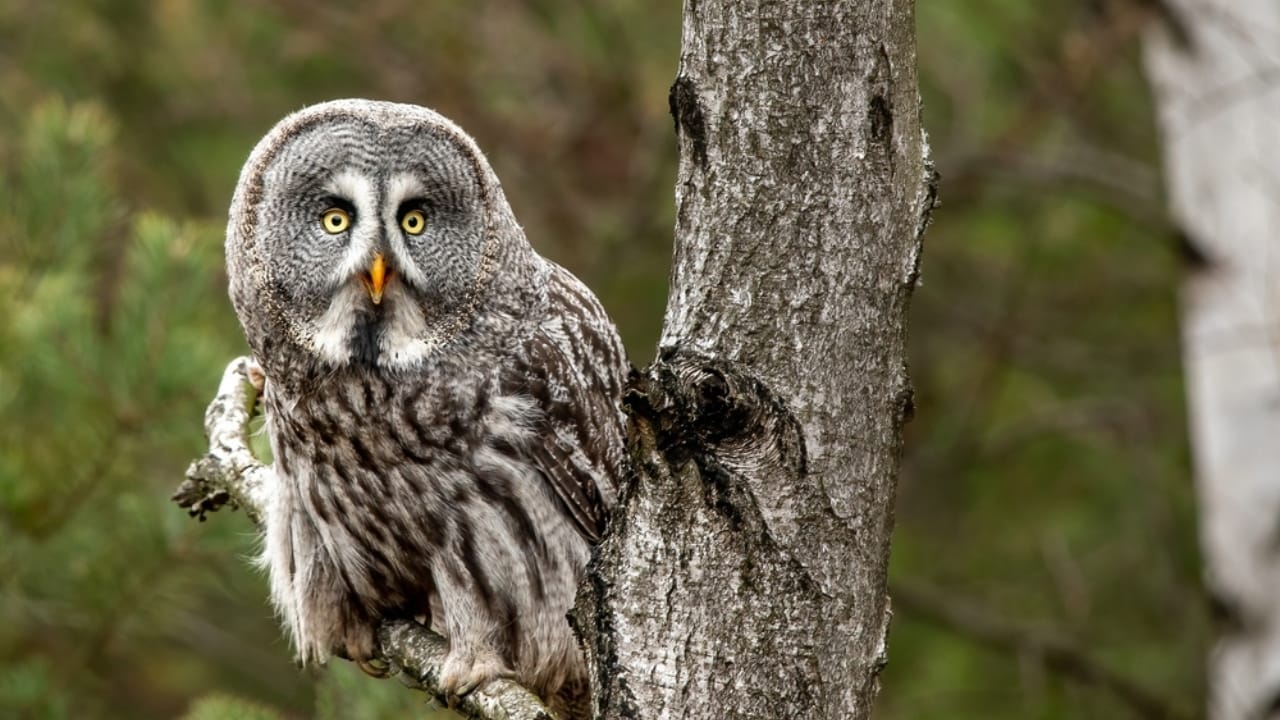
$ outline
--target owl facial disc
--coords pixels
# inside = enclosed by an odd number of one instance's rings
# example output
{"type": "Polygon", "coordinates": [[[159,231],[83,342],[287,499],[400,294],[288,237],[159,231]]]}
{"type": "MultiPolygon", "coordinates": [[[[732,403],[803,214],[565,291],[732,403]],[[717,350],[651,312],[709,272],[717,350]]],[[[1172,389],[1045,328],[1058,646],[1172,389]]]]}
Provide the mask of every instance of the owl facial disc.
{"type": "Polygon", "coordinates": [[[231,296],[254,352],[277,377],[287,371],[305,378],[352,365],[396,371],[417,370],[462,353],[493,353],[514,336],[482,330],[523,316],[532,305],[520,293],[537,296],[541,290],[527,284],[539,267],[507,204],[491,168],[471,138],[444,117],[422,107],[353,100],[314,105],[284,119],[264,137],[246,162],[229,217],[227,243],[231,296]]]}

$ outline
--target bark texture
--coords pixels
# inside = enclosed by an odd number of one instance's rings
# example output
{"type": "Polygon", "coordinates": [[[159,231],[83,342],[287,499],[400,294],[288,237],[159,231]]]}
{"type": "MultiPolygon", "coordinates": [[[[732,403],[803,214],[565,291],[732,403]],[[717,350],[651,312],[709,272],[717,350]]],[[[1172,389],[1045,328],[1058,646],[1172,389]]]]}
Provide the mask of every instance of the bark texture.
{"type": "Polygon", "coordinates": [[[1205,261],[1186,278],[1182,299],[1183,348],[1207,585],[1224,625],[1209,663],[1210,717],[1219,720],[1274,717],[1280,707],[1280,478],[1280,357],[1277,353],[1277,330],[1280,326],[1280,260],[1275,229],[1280,228],[1280,175],[1273,165],[1280,152],[1280,89],[1275,82],[1280,63],[1280,5],[1273,0],[1166,0],[1176,22],[1152,30],[1146,46],[1147,65],[1157,104],[1165,154],[1168,190],[1173,213],[1205,261]]]}
{"type": "Polygon", "coordinates": [[[669,96],[680,144],[675,261],[658,359],[637,378],[627,399],[637,478],[602,547],[573,617],[592,655],[597,715],[609,718],[867,718],[884,663],[889,619],[886,574],[902,425],[913,408],[905,358],[906,314],[917,276],[922,234],[934,200],[934,178],[920,124],[911,0],[761,0],[686,0],[680,66],[669,96]]]}

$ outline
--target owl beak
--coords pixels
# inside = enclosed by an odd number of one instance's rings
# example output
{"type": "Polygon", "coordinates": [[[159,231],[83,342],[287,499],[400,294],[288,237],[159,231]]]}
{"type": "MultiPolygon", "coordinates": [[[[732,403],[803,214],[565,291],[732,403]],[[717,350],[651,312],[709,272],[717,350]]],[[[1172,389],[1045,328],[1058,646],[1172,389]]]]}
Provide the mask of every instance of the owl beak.
{"type": "Polygon", "coordinates": [[[381,303],[387,270],[385,262],[381,253],[376,253],[371,264],[368,274],[362,279],[372,301],[376,305],[381,303]]]}

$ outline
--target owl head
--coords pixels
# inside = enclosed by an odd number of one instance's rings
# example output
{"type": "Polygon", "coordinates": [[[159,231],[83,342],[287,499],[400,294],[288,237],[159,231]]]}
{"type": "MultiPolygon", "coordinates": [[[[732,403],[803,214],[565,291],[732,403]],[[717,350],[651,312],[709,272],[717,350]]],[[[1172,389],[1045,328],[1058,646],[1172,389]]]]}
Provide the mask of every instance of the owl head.
{"type": "Polygon", "coordinates": [[[495,174],[473,140],[455,124],[431,110],[419,106],[360,100],[341,100],[308,107],[283,119],[256,146],[244,167],[231,206],[226,246],[231,298],[252,347],[269,374],[322,373],[349,366],[395,370],[417,368],[439,356],[497,344],[536,295],[538,262],[512,215],[495,174]]]}

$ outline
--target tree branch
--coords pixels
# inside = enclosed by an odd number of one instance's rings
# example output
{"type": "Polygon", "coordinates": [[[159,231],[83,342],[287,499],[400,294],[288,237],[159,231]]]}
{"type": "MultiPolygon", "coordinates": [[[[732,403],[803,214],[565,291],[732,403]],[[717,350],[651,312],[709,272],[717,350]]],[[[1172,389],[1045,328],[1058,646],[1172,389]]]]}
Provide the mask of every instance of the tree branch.
{"type": "Polygon", "coordinates": [[[272,499],[274,475],[270,467],[261,463],[252,453],[248,444],[247,427],[253,415],[262,385],[261,371],[250,357],[238,357],[227,366],[215,396],[206,410],[204,426],[209,443],[209,452],[189,466],[185,479],[171,498],[187,510],[190,515],[204,521],[206,513],[215,511],[228,504],[234,509],[243,509],[253,523],[260,526],[264,514],[272,499]]]}
{"type": "MultiPolygon", "coordinates": [[[[262,372],[251,358],[239,357],[226,367],[216,395],[205,412],[205,427],[210,447],[205,456],[192,463],[172,499],[203,522],[207,514],[226,506],[242,509],[255,524],[260,526],[273,499],[275,477],[271,467],[263,464],[253,455],[248,443],[247,428],[263,386],[262,372]]],[[[448,642],[419,623],[405,620],[390,620],[382,623],[378,634],[382,657],[392,675],[409,687],[425,691],[443,703],[446,699],[439,691],[439,675],[448,651],[448,642]]],[[[466,717],[478,720],[550,720],[555,717],[534,694],[511,680],[497,680],[455,702],[453,709],[466,717]]]]}

